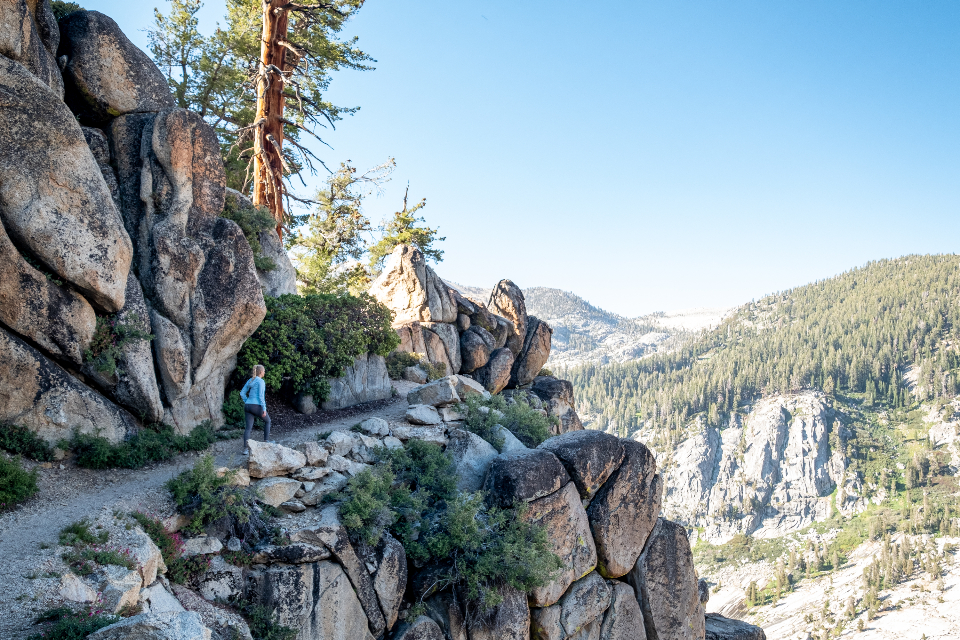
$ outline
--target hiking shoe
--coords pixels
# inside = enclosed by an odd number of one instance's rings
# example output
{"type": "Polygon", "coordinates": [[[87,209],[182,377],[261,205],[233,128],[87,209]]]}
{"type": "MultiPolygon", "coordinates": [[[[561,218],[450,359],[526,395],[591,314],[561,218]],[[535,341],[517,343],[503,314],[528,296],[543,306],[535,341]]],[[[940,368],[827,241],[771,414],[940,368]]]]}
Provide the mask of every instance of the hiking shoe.
{"type": "Polygon", "coordinates": [[[245,448],[242,453],[243,456],[248,456],[249,454],[249,449],[247,448],[245,448]]]}

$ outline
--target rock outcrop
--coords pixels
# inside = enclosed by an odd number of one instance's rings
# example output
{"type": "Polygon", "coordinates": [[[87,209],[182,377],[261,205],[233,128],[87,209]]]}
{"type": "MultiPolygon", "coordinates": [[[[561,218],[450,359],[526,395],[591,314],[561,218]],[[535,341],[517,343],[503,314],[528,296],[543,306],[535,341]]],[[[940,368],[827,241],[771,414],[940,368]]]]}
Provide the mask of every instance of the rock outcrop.
{"type": "Polygon", "coordinates": [[[8,99],[0,116],[0,316],[3,348],[15,366],[0,370],[0,387],[21,389],[0,411],[0,421],[20,423],[53,441],[68,435],[73,427],[117,441],[147,423],[168,423],[184,434],[206,419],[219,426],[226,377],[234,370],[236,352],[264,318],[265,307],[250,247],[237,224],[223,219],[225,178],[216,132],[198,115],[176,107],[164,76],[147,55],[134,46],[111,18],[95,11],[73,11],[57,25],[48,0],[14,0],[0,10],[0,87],[8,99]],[[136,329],[145,338],[126,339],[106,367],[94,360],[119,328],[136,329]],[[23,377],[10,378],[15,368],[23,377]]]}
{"type": "Polygon", "coordinates": [[[841,452],[830,450],[830,433],[833,429],[841,439],[846,432],[821,395],[811,391],[788,396],[778,396],[757,401],[743,422],[736,420],[723,430],[695,425],[695,432],[675,449],[664,496],[664,511],[667,516],[691,526],[703,527],[708,540],[725,541],[737,533],[771,536],[798,530],[829,517],[832,509],[830,496],[837,484],[845,479],[846,462],[841,452]]]}

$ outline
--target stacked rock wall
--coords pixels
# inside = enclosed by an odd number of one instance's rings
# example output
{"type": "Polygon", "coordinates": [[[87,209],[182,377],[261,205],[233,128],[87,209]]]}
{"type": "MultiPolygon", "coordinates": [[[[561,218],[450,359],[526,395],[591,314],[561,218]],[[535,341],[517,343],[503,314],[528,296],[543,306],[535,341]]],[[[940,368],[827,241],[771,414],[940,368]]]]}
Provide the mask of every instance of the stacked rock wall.
{"type": "Polygon", "coordinates": [[[493,394],[507,388],[526,387],[532,383],[550,356],[552,328],[532,315],[528,316],[522,291],[511,280],[501,280],[493,290],[487,303],[470,299],[445,283],[426,263],[421,250],[400,244],[389,258],[382,274],[371,286],[371,294],[394,312],[394,326],[402,340],[399,350],[423,355],[430,363],[443,366],[447,375],[464,374],[473,377],[493,394]]]}
{"type": "Polygon", "coordinates": [[[109,17],[94,11],[76,11],[55,23],[48,0],[3,2],[0,19],[0,87],[7,100],[0,114],[0,356],[0,423],[21,424],[52,440],[67,436],[73,428],[119,440],[143,423],[167,422],[185,433],[204,420],[221,423],[224,382],[239,349],[263,319],[266,308],[250,248],[237,224],[219,217],[224,208],[225,180],[216,133],[197,114],[176,108],[165,79],[149,58],[129,41],[109,17]],[[153,334],[152,340],[126,343],[111,376],[91,366],[89,355],[99,320],[123,324],[153,334]]]}

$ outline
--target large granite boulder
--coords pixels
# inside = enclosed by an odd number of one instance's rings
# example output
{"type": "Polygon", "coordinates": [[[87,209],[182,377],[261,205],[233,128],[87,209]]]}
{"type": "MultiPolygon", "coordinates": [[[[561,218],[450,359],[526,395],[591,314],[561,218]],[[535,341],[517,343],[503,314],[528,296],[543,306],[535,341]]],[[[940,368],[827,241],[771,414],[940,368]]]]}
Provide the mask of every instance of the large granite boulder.
{"type": "Polygon", "coordinates": [[[480,332],[490,334],[481,328],[477,327],[471,327],[460,335],[461,370],[462,373],[471,373],[487,364],[490,358],[491,346],[495,343],[491,335],[488,343],[480,332]]]}
{"type": "Polygon", "coordinates": [[[421,326],[425,329],[431,331],[439,337],[444,346],[446,358],[449,366],[448,374],[456,374],[461,370],[462,362],[460,347],[460,337],[455,325],[446,323],[424,322],[421,326]]]}
{"type": "Polygon", "coordinates": [[[515,356],[519,355],[523,347],[526,333],[527,319],[527,312],[523,294],[519,287],[510,280],[505,279],[500,281],[493,289],[487,306],[493,313],[498,314],[513,323],[507,336],[506,346],[513,352],[515,356]]]}
{"type": "Polygon", "coordinates": [[[587,510],[591,529],[597,547],[599,572],[607,578],[617,578],[627,574],[633,567],[657,521],[659,515],[663,485],[662,478],[656,471],[656,463],[653,454],[642,443],[621,439],[625,452],[624,460],[595,495],[587,510]]]}
{"type": "Polygon", "coordinates": [[[169,109],[156,114],[132,114],[115,119],[110,125],[111,151],[117,168],[125,227],[136,239],[136,268],[152,311],[155,355],[168,408],[166,420],[184,432],[206,419],[222,425],[221,409],[225,377],[233,368],[236,354],[267,313],[250,248],[237,224],[219,217],[224,208],[225,180],[216,133],[199,115],[180,109],[169,109]]]}
{"type": "Polygon", "coordinates": [[[31,255],[48,270],[71,285],[102,311],[117,312],[123,307],[132,247],[106,184],[74,116],[58,97],[23,66],[0,56],[0,90],[5,96],[5,107],[0,112],[0,218],[14,244],[31,255]]]}
{"type": "Polygon", "coordinates": [[[347,368],[341,378],[329,379],[330,392],[321,405],[324,410],[333,410],[352,406],[363,403],[387,399],[392,396],[392,388],[384,357],[374,354],[365,354],[355,358],[354,364],[347,368]]]}
{"type": "Polygon", "coordinates": [[[534,380],[531,390],[542,400],[549,415],[556,417],[560,423],[554,428],[557,434],[565,433],[584,429],[582,423],[575,409],[575,403],[573,394],[572,385],[569,381],[561,380],[551,376],[538,376],[534,380]]]}
{"type": "Polygon", "coordinates": [[[406,555],[402,544],[386,532],[382,538],[376,549],[376,569],[373,575],[373,586],[385,619],[385,623],[388,630],[392,629],[396,623],[408,579],[406,555]]]}
{"type": "Polygon", "coordinates": [[[765,632],[759,627],[739,620],[727,618],[717,613],[707,613],[705,617],[705,640],[766,640],[765,632]]]}
{"type": "Polygon", "coordinates": [[[56,55],[60,36],[56,21],[49,0],[7,0],[0,5],[0,54],[21,64],[51,91],[58,100],[63,99],[63,79],[57,66],[56,55]]]}
{"type": "Polygon", "coordinates": [[[516,357],[511,374],[510,382],[511,386],[520,386],[532,383],[548,360],[551,348],[552,330],[546,323],[533,316],[527,317],[526,332],[521,351],[516,357]]]}
{"type": "Polygon", "coordinates": [[[92,307],[83,297],[69,289],[59,286],[27,262],[18,252],[0,224],[0,323],[32,341],[53,356],[62,358],[79,366],[83,361],[83,353],[90,345],[96,326],[96,316],[92,307]]]}
{"type": "Polygon", "coordinates": [[[500,455],[491,462],[483,486],[488,500],[501,507],[506,508],[518,501],[528,502],[551,495],[569,483],[570,477],[556,456],[546,450],[534,449],[524,449],[500,455]]]}
{"type": "Polygon", "coordinates": [[[473,372],[473,377],[491,393],[496,394],[506,388],[511,378],[511,370],[514,364],[514,354],[506,347],[493,351],[487,364],[473,372]]]}
{"type": "Polygon", "coordinates": [[[530,640],[530,609],[524,592],[508,587],[503,587],[500,592],[504,599],[493,611],[485,623],[479,621],[469,625],[469,640],[530,640]]]}
{"type": "Polygon", "coordinates": [[[461,398],[457,391],[458,385],[462,384],[457,376],[448,376],[416,388],[407,393],[408,404],[413,405],[421,404],[436,407],[444,407],[459,403],[461,398]]]}
{"type": "Polygon", "coordinates": [[[575,483],[582,498],[591,500],[597,491],[619,467],[625,456],[625,450],[621,440],[615,436],[598,431],[591,430],[570,432],[553,437],[540,444],[538,448],[553,453],[561,462],[575,483]]]}
{"type": "Polygon", "coordinates": [[[307,458],[305,454],[301,452],[276,443],[270,443],[253,440],[249,440],[248,445],[250,452],[248,463],[249,475],[254,478],[263,478],[287,475],[296,470],[306,466],[307,458]]]}
{"type": "Polygon", "coordinates": [[[642,612],[632,587],[625,583],[617,581],[609,581],[612,594],[611,603],[605,614],[600,631],[600,640],[646,640],[646,636],[642,612]]]}
{"type": "Polygon", "coordinates": [[[548,496],[531,501],[525,517],[529,522],[546,527],[550,534],[551,551],[561,559],[563,566],[557,576],[548,584],[534,589],[529,595],[531,605],[544,608],[557,602],[571,584],[594,569],[597,562],[597,553],[593,538],[590,534],[587,516],[574,483],[570,482],[561,489],[548,496]]]}
{"type": "Polygon", "coordinates": [[[200,614],[190,611],[168,611],[157,613],[146,613],[123,619],[119,622],[102,628],[88,636],[88,640],[179,640],[211,640],[211,630],[203,625],[200,614]]]}
{"type": "Polygon", "coordinates": [[[440,627],[430,618],[423,614],[411,623],[402,625],[393,636],[394,640],[445,640],[444,634],[440,627]]]}
{"type": "Polygon", "coordinates": [[[601,578],[596,572],[591,572],[571,585],[559,602],[561,610],[560,617],[560,623],[568,637],[574,636],[586,627],[600,618],[610,605],[612,593],[606,581],[601,578]]]}
{"type": "Polygon", "coordinates": [[[0,395],[0,423],[21,425],[28,428],[50,442],[69,437],[73,429],[89,434],[98,434],[113,442],[119,442],[138,428],[134,418],[98,393],[85,385],[24,341],[0,328],[0,395]]]}
{"type": "Polygon", "coordinates": [[[419,249],[406,245],[398,245],[386,262],[383,272],[370,286],[370,293],[394,312],[394,326],[397,327],[410,322],[440,322],[451,323],[456,321],[457,313],[457,305],[449,288],[426,263],[425,257],[419,249]]]}
{"type": "Polygon", "coordinates": [[[449,443],[446,450],[448,455],[452,458],[458,476],[457,489],[461,491],[472,492],[479,490],[483,485],[484,479],[491,464],[499,454],[493,446],[475,434],[461,429],[451,429],[449,433],[449,443]]]}
{"type": "Polygon", "coordinates": [[[648,638],[663,640],[701,640],[705,637],[704,612],[699,599],[696,575],[688,539],[684,527],[676,523],[660,518],[635,566],[627,575],[628,582],[634,587],[642,612],[648,638]]]}
{"type": "MultiPolygon", "coordinates": [[[[257,268],[257,273],[264,295],[275,297],[287,294],[296,294],[296,271],[275,229],[269,229],[259,233],[257,239],[260,246],[260,253],[262,257],[270,260],[273,264],[273,268],[268,269],[257,268]]],[[[242,193],[228,187],[225,191],[225,206],[227,210],[248,211],[255,209],[252,201],[242,193]]]]}
{"type": "Polygon", "coordinates": [[[378,597],[370,572],[357,554],[349,539],[349,535],[339,518],[337,507],[332,505],[322,509],[317,523],[308,528],[291,533],[291,542],[304,542],[317,546],[324,546],[329,549],[347,576],[362,610],[366,616],[370,633],[377,637],[381,636],[386,628],[386,620],[380,608],[378,597]]]}
{"type": "Polygon", "coordinates": [[[101,123],[120,115],[138,112],[156,112],[176,105],[163,75],[146,53],[137,48],[123,33],[114,20],[96,11],[76,11],[60,20],[60,41],[57,56],[62,60],[66,56],[63,66],[63,74],[67,104],[84,122],[101,123]]]}
{"type": "MultiPolygon", "coordinates": [[[[117,363],[116,372],[112,377],[97,371],[93,365],[87,363],[82,370],[95,384],[117,403],[127,408],[147,423],[158,424],[163,420],[164,411],[156,377],[154,360],[150,342],[145,339],[137,339],[124,345],[117,363]]],[[[144,334],[151,334],[150,316],[140,284],[131,271],[128,279],[124,307],[116,317],[116,323],[135,328],[144,334]]]]}
{"type": "MultiPolygon", "coordinates": [[[[332,640],[371,640],[375,637],[368,625],[367,616],[344,569],[333,561],[290,565],[278,564],[252,568],[247,575],[246,598],[265,605],[275,611],[279,624],[298,630],[298,638],[332,640]]],[[[382,627],[376,636],[382,634],[382,627]]]]}

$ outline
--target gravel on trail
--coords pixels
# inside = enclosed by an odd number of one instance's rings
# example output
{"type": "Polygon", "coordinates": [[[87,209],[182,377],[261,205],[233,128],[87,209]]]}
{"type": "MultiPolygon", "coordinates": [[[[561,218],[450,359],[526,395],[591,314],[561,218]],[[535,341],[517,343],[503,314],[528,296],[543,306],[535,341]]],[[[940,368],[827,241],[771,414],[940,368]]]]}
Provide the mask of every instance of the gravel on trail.
{"type": "MultiPolygon", "coordinates": [[[[162,518],[174,514],[173,504],[164,486],[167,481],[195,464],[202,455],[213,454],[218,466],[236,467],[243,464],[242,445],[239,439],[215,442],[207,451],[180,455],[170,461],[135,469],[93,470],[77,467],[69,458],[61,462],[37,464],[25,460],[24,466],[39,468],[39,494],[20,507],[0,514],[0,621],[0,640],[21,640],[33,634],[32,623],[38,614],[63,603],[58,594],[60,578],[67,568],[60,556],[64,548],[58,546],[59,532],[69,524],[85,518],[111,532],[111,542],[122,542],[123,514],[139,510],[162,518]]],[[[318,433],[346,429],[369,417],[381,417],[391,423],[402,422],[407,405],[404,394],[416,384],[393,381],[400,395],[385,400],[334,411],[320,411],[310,416],[301,415],[271,396],[267,398],[273,424],[271,439],[288,446],[314,439],[318,433]]],[[[252,439],[262,439],[262,432],[254,431],[252,439]]]]}

